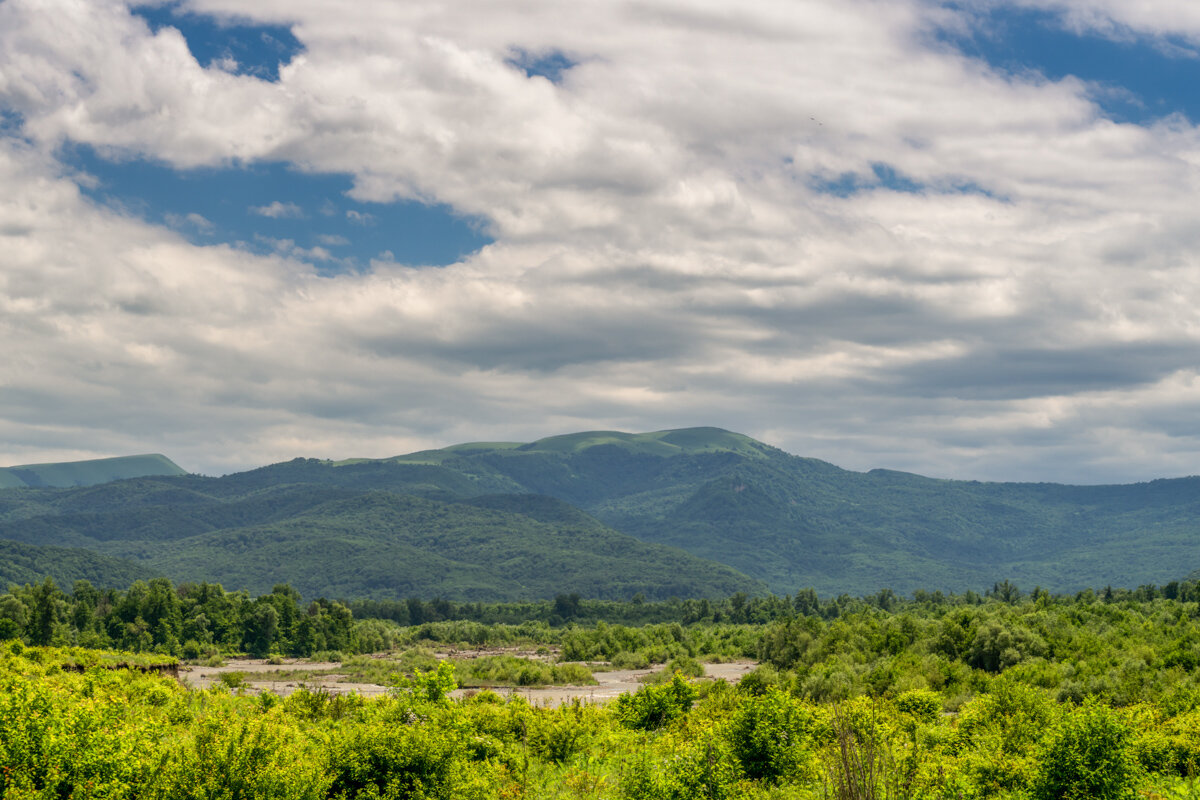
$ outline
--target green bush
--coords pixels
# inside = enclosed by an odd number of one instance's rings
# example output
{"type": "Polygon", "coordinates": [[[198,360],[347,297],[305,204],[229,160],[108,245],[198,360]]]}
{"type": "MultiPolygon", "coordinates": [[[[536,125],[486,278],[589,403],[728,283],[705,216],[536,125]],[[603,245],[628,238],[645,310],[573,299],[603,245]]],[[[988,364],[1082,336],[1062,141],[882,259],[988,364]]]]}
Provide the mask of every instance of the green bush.
{"type": "Polygon", "coordinates": [[[617,698],[615,706],[618,718],[625,727],[640,730],[654,730],[681,716],[689,710],[697,697],[697,691],[687,683],[680,674],[676,674],[670,683],[660,686],[647,686],[633,694],[624,693],[617,698]]]}
{"type": "Polygon", "coordinates": [[[917,721],[923,723],[931,723],[936,721],[942,712],[942,698],[937,692],[926,690],[913,690],[900,694],[896,699],[896,707],[902,713],[910,715],[917,721]]]}
{"type": "Polygon", "coordinates": [[[1038,755],[1038,768],[1031,794],[1034,800],[1124,800],[1136,797],[1135,785],[1140,773],[1134,753],[1132,732],[1112,710],[1092,700],[1066,716],[1047,738],[1038,755]]]}
{"type": "Polygon", "coordinates": [[[710,734],[705,734],[666,760],[651,760],[644,757],[629,765],[622,775],[619,786],[620,797],[626,800],[724,800],[735,795],[737,776],[736,760],[732,756],[727,743],[710,734]]]}
{"type": "Polygon", "coordinates": [[[746,696],[732,716],[725,733],[731,749],[744,775],[749,779],[775,782],[813,776],[815,770],[814,758],[807,748],[809,734],[813,724],[812,714],[802,704],[772,687],[763,694],[746,696]]]}

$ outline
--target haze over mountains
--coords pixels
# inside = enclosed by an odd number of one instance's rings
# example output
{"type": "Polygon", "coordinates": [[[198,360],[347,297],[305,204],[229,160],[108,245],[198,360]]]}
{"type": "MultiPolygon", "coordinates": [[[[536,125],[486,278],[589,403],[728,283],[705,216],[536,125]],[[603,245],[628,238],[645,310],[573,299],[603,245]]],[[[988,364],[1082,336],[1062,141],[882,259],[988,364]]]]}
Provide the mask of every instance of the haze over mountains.
{"type": "MultiPolygon", "coordinates": [[[[549,597],[564,591],[609,598],[729,595],[735,591],[790,593],[810,586],[822,594],[982,589],[1001,579],[1060,591],[1169,582],[1200,565],[1200,478],[1186,478],[1120,486],[954,482],[883,470],[860,473],[787,453],[742,435],[710,427],[644,433],[586,432],[522,443],[472,443],[385,459],[334,462],[300,459],[218,478],[173,474],[178,468],[163,458],[166,473],[77,488],[11,488],[0,492],[0,538],[16,542],[0,553],[0,580],[26,580],[32,566],[56,562],[42,547],[77,548],[109,559],[94,563],[98,580],[119,583],[135,570],[263,592],[285,580],[309,597],[434,597],[479,600],[549,597]]],[[[58,465],[57,476],[67,481],[71,465],[58,465]]]]}

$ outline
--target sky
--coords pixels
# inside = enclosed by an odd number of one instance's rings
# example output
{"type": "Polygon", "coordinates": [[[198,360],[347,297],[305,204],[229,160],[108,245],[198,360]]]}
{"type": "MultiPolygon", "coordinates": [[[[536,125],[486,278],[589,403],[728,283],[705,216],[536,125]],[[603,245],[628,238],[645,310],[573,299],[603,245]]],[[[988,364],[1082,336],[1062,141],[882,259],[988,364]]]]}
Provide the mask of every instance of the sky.
{"type": "Polygon", "coordinates": [[[1200,6],[1189,0],[769,0],[409,1],[183,0],[129,5],[115,0],[0,0],[0,466],[160,451],[191,472],[222,474],[297,457],[383,457],[467,441],[523,441],[580,430],[646,431],[711,424],[850,469],[889,468],[948,478],[1107,484],[1200,473],[1200,22],[1200,6]]]}

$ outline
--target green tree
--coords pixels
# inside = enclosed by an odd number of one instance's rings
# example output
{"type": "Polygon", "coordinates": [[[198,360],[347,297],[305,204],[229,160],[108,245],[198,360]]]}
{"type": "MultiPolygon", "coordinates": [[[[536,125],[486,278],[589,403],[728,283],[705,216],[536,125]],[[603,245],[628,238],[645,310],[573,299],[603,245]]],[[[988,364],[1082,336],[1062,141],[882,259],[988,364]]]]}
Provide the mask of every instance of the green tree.
{"type": "Polygon", "coordinates": [[[54,637],[54,630],[59,618],[60,593],[52,579],[48,575],[41,584],[32,588],[32,606],[28,628],[28,636],[31,643],[35,645],[50,645],[54,637]]]}

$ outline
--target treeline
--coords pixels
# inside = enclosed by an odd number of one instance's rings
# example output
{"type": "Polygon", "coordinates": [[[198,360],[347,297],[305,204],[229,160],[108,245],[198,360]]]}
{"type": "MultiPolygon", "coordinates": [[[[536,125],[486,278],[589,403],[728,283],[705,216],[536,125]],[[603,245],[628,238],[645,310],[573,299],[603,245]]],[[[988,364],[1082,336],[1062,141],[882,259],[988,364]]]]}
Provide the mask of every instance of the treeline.
{"type": "Polygon", "coordinates": [[[736,648],[789,670],[795,664],[790,652],[808,652],[806,642],[829,634],[837,620],[892,618],[888,625],[902,627],[890,644],[875,642],[860,645],[872,652],[897,648],[896,642],[942,641],[941,654],[987,670],[1022,654],[1039,652],[1027,642],[1055,639],[1039,629],[995,633],[994,627],[1013,615],[1001,609],[1118,607],[1166,602],[1177,608],[1194,608],[1200,599],[1200,587],[1194,580],[1128,589],[1087,590],[1071,595],[1052,595],[1039,587],[1026,594],[1007,580],[982,593],[947,594],[917,590],[909,599],[886,589],[866,597],[840,596],[822,599],[811,588],[792,595],[751,597],[740,592],[722,600],[694,599],[648,602],[638,595],[625,602],[583,599],[578,594],[560,594],[552,600],[515,603],[457,603],[449,600],[341,601],[320,598],[306,603],[290,585],[278,584],[271,593],[252,598],[246,591],[228,592],[216,583],[174,583],[164,578],[134,582],[127,590],[101,589],[79,580],[68,593],[49,580],[13,587],[0,597],[0,639],[20,639],[31,645],[65,645],[165,653],[191,658],[222,653],[303,656],[329,651],[348,653],[371,652],[422,639],[485,645],[533,641],[565,644],[570,651],[614,655],[613,637],[628,639],[629,651],[644,650],[652,663],[662,648],[634,643],[640,635],[614,633],[648,626],[721,629],[756,628],[752,644],[742,631],[736,648]],[[572,630],[599,628],[606,643],[598,648],[573,645],[572,630]],[[934,624],[947,628],[927,636],[934,624]],[[997,642],[984,646],[989,636],[997,642]]]}
{"type": "Polygon", "coordinates": [[[303,657],[326,649],[358,652],[360,648],[388,647],[387,626],[355,624],[351,611],[342,603],[320,599],[304,604],[298,592],[286,585],[277,586],[273,592],[253,599],[245,592],[226,592],[219,584],[185,583],[176,586],[164,578],[135,582],[127,590],[97,589],[86,581],[77,581],[68,595],[47,578],[42,583],[10,588],[0,599],[0,639],[20,639],[31,645],[76,645],[90,648],[167,653],[192,658],[220,653],[242,652],[261,657],[271,652],[303,657]]]}
{"type": "Polygon", "coordinates": [[[1009,604],[1052,597],[1057,602],[1146,602],[1160,598],[1185,602],[1200,602],[1200,584],[1195,581],[1173,581],[1163,586],[1145,585],[1132,589],[1108,587],[1089,589],[1070,595],[1054,595],[1039,586],[1027,593],[1006,579],[983,593],[968,590],[962,594],[917,590],[908,598],[886,588],[871,595],[856,597],[845,593],[823,599],[812,589],[803,589],[792,595],[770,595],[754,597],[741,592],[721,600],[673,598],[665,601],[648,602],[638,594],[628,601],[582,599],[578,594],[559,594],[552,600],[498,603],[467,602],[459,603],[445,599],[363,600],[345,601],[357,619],[388,619],[402,626],[459,620],[479,623],[517,625],[535,620],[550,625],[605,623],[627,625],[640,625],[675,622],[685,625],[701,623],[762,625],[799,616],[832,619],[870,609],[893,611],[916,608],[925,609],[983,605],[994,602],[1009,604]]]}

